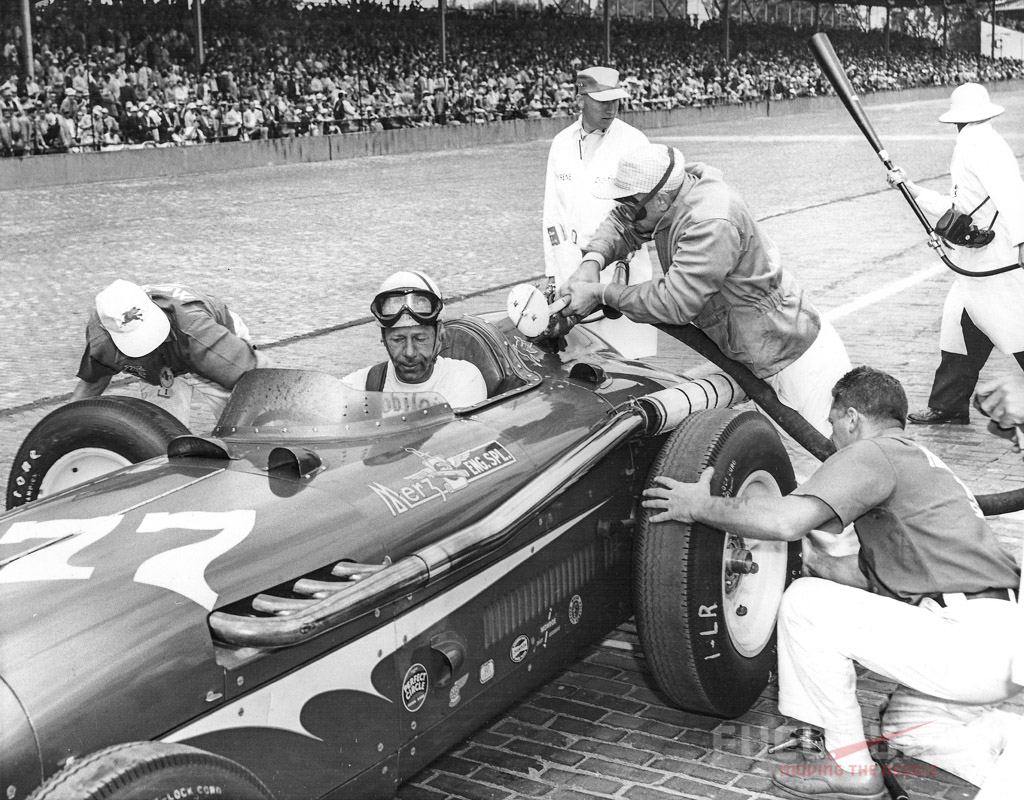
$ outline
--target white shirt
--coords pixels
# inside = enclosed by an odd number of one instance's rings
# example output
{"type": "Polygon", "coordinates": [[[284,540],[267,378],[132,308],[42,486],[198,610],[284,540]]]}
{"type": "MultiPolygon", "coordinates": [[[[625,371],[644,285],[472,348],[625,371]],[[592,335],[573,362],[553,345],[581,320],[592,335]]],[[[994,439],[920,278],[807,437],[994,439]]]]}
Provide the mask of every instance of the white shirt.
{"type": "MultiPolygon", "coordinates": [[[[605,132],[585,133],[581,117],[554,137],[548,156],[542,229],[546,275],[554,276],[559,286],[575,271],[582,259],[582,249],[615,205],[614,200],[593,197],[595,185],[613,181],[620,156],[633,149],[648,144],[648,139],[642,132],[618,119],[614,120],[605,132]]],[[[636,253],[630,267],[650,278],[650,258],[643,248],[636,253]]]]}
{"type": "MultiPolygon", "coordinates": [[[[464,408],[483,401],[487,396],[486,384],[480,371],[473,363],[463,360],[438,357],[430,377],[424,382],[415,384],[403,382],[397,378],[393,366],[388,362],[383,392],[433,392],[442,396],[452,408],[464,408]]],[[[364,391],[366,387],[366,380],[371,367],[366,367],[354,372],[342,379],[344,383],[357,390],[364,391]]]]}

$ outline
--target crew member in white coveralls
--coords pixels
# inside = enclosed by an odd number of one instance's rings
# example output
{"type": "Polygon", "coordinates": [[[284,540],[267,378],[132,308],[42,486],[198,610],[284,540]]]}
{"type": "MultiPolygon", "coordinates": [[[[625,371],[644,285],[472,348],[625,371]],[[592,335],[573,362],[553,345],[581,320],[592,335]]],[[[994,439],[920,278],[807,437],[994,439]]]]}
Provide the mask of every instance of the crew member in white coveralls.
{"type": "MultiPolygon", "coordinates": [[[[900,167],[888,173],[889,185],[905,184],[924,212],[936,220],[951,207],[971,215],[977,228],[993,232],[988,244],[951,245],[951,260],[962,269],[976,273],[1016,264],[1024,267],[1024,187],[1016,157],[1006,141],[993,129],[991,121],[1005,110],[990,101],[987,90],[978,83],[965,83],[951,92],[950,109],[939,117],[940,122],[956,124],[958,131],[950,166],[952,190],[945,195],[910,182],[900,167]]],[[[935,375],[927,409],[910,413],[909,421],[916,424],[968,423],[970,397],[993,347],[1013,357],[1024,370],[1024,269],[1018,268],[996,275],[976,277],[958,275],[948,294],[943,311],[940,339],[941,361],[935,375]]]]}
{"type": "MultiPolygon", "coordinates": [[[[583,254],[582,249],[614,206],[615,201],[594,196],[595,188],[613,181],[619,157],[624,153],[649,142],[641,131],[617,118],[620,101],[628,97],[628,91],[619,84],[619,73],[611,68],[595,67],[578,72],[576,82],[581,110],[579,119],[555,136],[549,152],[543,218],[543,243],[546,274],[559,289],[577,269],[583,254]]],[[[602,319],[588,325],[629,359],[655,355],[658,333],[654,327],[636,323],[623,316],[616,319],[602,319]]],[[[650,280],[652,276],[651,260],[646,248],[641,247],[631,255],[628,284],[632,285],[650,280]]],[[[613,266],[604,270],[600,279],[607,284],[616,277],[613,266]]]]}

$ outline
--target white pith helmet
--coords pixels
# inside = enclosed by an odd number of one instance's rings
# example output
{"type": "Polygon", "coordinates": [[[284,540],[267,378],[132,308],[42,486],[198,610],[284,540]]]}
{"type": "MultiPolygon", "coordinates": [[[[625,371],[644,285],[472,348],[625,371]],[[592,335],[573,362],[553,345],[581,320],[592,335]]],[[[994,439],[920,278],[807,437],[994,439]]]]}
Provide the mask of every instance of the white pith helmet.
{"type": "Polygon", "coordinates": [[[984,86],[978,83],[968,82],[954,89],[950,96],[950,109],[939,117],[939,122],[950,123],[963,123],[978,122],[990,119],[1003,113],[1005,109],[990,101],[989,94],[984,86]]]}

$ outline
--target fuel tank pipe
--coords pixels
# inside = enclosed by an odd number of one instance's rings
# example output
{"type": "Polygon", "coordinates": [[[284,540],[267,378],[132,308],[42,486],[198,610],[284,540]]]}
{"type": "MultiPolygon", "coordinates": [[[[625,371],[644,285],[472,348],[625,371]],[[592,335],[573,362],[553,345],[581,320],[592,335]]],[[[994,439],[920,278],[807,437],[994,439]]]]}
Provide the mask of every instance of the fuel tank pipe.
{"type": "MultiPolygon", "coordinates": [[[[679,325],[660,324],[656,327],[689,347],[732,377],[747,396],[752,400],[800,445],[820,461],[824,461],[836,451],[833,443],[814,428],[798,412],[781,402],[773,388],[752,373],[749,368],[725,356],[720,349],[703,331],[691,324],[679,325]]],[[[974,495],[985,516],[994,516],[1024,509],[1024,487],[999,493],[974,495]]]]}

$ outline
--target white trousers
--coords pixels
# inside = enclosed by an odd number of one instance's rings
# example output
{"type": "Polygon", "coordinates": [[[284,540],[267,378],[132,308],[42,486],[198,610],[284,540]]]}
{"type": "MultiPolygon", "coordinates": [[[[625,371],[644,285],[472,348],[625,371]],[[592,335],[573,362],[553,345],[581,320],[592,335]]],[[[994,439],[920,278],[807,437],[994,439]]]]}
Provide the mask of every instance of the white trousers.
{"type": "Polygon", "coordinates": [[[794,362],[765,381],[777,392],[781,401],[798,412],[814,427],[826,437],[831,435],[831,427],[827,419],[832,403],[831,390],[837,381],[852,368],[845,346],[831,322],[822,317],[820,331],[812,345],[794,362]]]}
{"type": "MultiPolygon", "coordinates": [[[[1010,679],[1016,636],[1009,635],[1018,617],[1016,603],[993,599],[963,600],[944,609],[930,600],[915,606],[819,578],[800,578],[785,593],[779,613],[779,710],[786,715],[833,731],[858,732],[863,740],[863,722],[856,692],[855,664],[859,664],[910,689],[934,703],[931,707],[918,706],[912,724],[928,723],[914,733],[920,738],[934,724],[935,735],[928,746],[913,755],[971,780],[992,767],[979,744],[961,759],[962,749],[955,744],[963,726],[989,710],[988,705],[1008,698],[1021,689],[1010,679]],[[947,711],[957,704],[955,716],[947,711]]],[[[895,718],[898,723],[900,702],[897,697],[895,718]]]]}
{"type": "Polygon", "coordinates": [[[226,405],[230,392],[218,384],[190,373],[175,377],[167,397],[159,394],[161,387],[139,382],[141,399],[159,406],[177,418],[187,427],[192,428],[191,413],[194,400],[201,399],[209,409],[215,420],[219,418],[226,405]]]}

